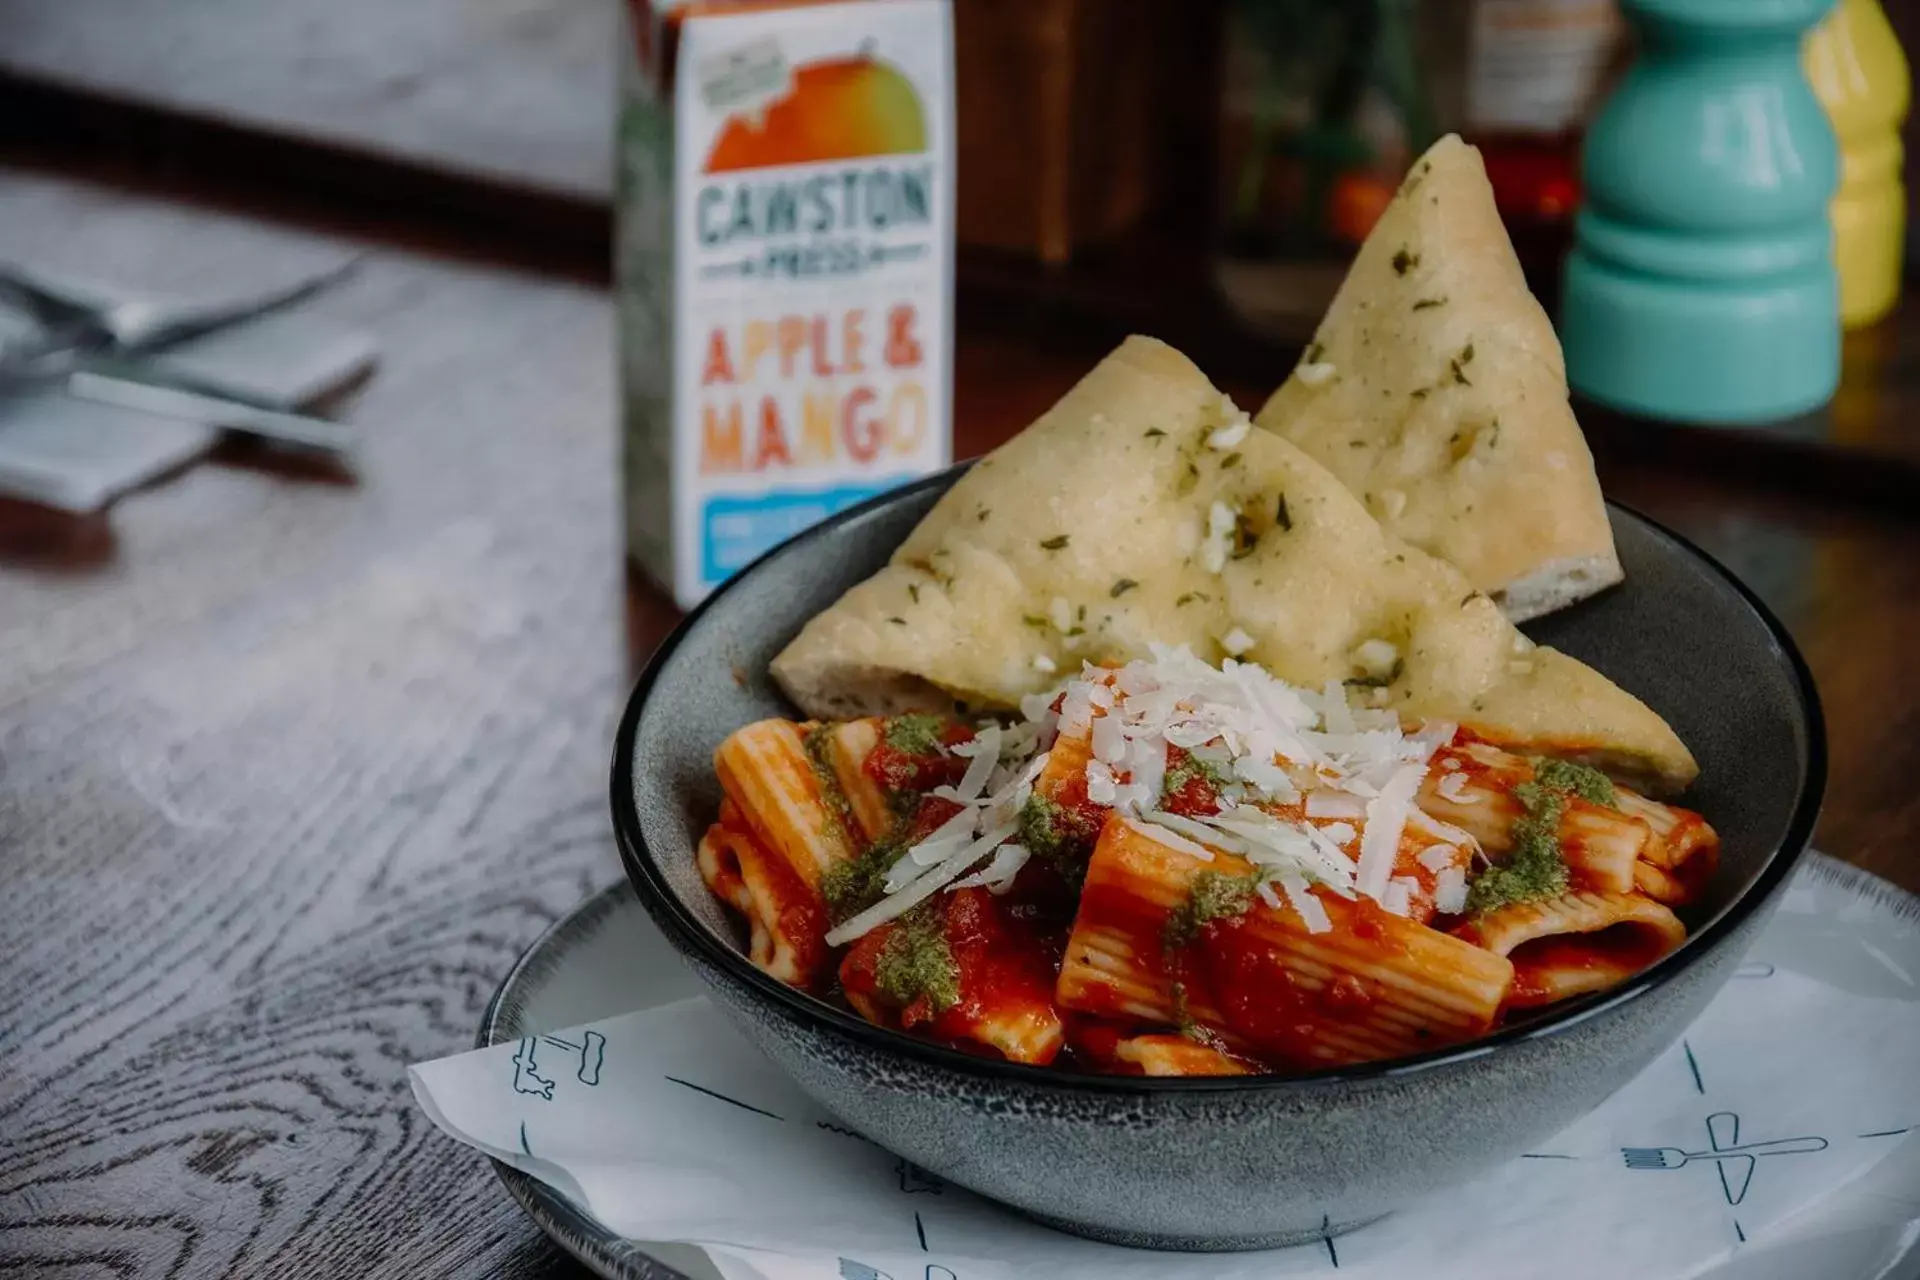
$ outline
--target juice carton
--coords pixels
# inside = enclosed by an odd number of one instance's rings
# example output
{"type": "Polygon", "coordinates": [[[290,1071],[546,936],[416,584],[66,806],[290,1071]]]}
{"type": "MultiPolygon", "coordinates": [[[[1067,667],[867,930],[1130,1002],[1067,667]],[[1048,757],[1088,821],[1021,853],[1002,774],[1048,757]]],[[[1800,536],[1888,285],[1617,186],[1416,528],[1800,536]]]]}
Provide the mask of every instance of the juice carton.
{"type": "Polygon", "coordinates": [[[619,209],[616,254],[622,377],[626,520],[628,553],[688,607],[769,547],[840,509],[943,466],[949,461],[954,173],[951,15],[947,0],[634,1],[619,133],[619,209]]]}

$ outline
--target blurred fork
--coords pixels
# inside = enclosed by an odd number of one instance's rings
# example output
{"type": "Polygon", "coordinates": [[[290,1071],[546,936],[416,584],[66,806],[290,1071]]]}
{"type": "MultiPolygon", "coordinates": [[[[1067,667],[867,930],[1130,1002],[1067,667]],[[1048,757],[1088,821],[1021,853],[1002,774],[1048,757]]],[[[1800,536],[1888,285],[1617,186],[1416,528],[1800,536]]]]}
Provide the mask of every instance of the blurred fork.
{"type": "Polygon", "coordinates": [[[230,327],[291,305],[332,286],[357,266],[356,256],[272,290],[246,298],[205,303],[162,304],[140,299],[110,300],[46,280],[21,265],[0,262],[0,300],[31,317],[42,329],[37,339],[18,344],[18,350],[0,351],[0,373],[64,373],[90,354],[128,355],[154,350],[230,327]]]}

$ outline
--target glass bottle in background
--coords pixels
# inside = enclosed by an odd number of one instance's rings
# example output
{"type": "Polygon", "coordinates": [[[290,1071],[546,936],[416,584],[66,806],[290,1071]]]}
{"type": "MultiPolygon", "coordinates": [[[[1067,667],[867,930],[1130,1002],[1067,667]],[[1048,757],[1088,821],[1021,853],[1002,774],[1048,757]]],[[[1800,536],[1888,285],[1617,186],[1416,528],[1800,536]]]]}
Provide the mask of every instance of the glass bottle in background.
{"type": "Polygon", "coordinates": [[[1613,0],[1470,0],[1460,133],[1481,149],[1497,204],[1536,295],[1557,290],[1559,264],[1570,242],[1572,218],[1579,201],[1579,139],[1623,46],[1624,26],[1613,0]]]}
{"type": "Polygon", "coordinates": [[[1457,64],[1463,28],[1440,12],[1458,4],[1415,5],[1414,0],[1232,0],[1228,14],[1220,132],[1222,235],[1215,279],[1242,318],[1287,339],[1305,339],[1337,289],[1351,254],[1373,225],[1412,159],[1443,132],[1446,109],[1436,101],[1435,81],[1448,63],[1457,64]],[[1455,46],[1455,55],[1434,57],[1436,39],[1455,46]]]}
{"type": "Polygon", "coordinates": [[[1622,27],[1609,0],[1231,0],[1222,93],[1220,205],[1224,221],[1215,277],[1230,303],[1245,319],[1283,339],[1304,341],[1336,291],[1353,251],[1376,221],[1412,159],[1445,132],[1458,131],[1482,148],[1502,210],[1536,289],[1555,282],[1577,194],[1577,139],[1619,46],[1622,27]]]}
{"type": "Polygon", "coordinates": [[[1806,39],[1802,53],[1809,80],[1833,124],[1841,150],[1841,181],[1831,209],[1840,286],[1842,324],[1851,329],[1873,323],[1893,307],[1899,293],[1906,217],[1901,129],[1909,105],[1910,79],[1906,58],[1879,0],[1844,0],[1806,39]]]}

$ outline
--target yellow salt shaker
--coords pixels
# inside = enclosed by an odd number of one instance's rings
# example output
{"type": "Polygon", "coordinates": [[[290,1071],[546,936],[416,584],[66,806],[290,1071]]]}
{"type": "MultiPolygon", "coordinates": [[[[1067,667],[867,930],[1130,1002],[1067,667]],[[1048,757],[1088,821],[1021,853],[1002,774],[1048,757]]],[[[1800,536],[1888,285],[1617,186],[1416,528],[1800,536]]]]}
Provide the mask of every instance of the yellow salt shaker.
{"type": "Polygon", "coordinates": [[[1872,323],[1891,309],[1899,293],[1905,225],[1901,127],[1909,106],[1909,68],[1900,44],[1878,0],[1845,0],[1807,36],[1802,54],[1807,74],[1833,125],[1842,154],[1841,181],[1831,207],[1840,290],[1840,313],[1843,326],[1852,329],[1872,323]]]}

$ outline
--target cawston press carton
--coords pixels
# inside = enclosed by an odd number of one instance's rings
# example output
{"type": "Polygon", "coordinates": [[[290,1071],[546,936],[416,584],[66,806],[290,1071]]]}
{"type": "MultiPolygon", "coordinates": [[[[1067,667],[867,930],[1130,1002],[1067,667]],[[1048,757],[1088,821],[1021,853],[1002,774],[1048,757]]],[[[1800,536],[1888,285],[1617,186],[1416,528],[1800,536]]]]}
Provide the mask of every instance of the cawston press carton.
{"type": "Polygon", "coordinates": [[[951,18],[947,0],[842,0],[832,3],[635,2],[619,133],[620,204],[617,252],[628,552],[687,607],[774,544],[848,505],[944,466],[949,458],[954,163],[951,18]]]}

